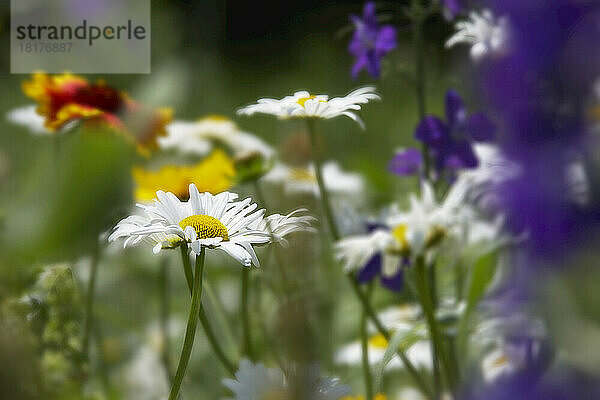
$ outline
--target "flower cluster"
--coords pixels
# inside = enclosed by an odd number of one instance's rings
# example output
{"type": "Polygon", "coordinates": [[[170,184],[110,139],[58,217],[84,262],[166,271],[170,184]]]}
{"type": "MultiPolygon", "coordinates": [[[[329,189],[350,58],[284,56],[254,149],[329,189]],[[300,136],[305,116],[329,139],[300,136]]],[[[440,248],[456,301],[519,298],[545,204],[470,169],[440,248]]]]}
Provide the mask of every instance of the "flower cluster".
{"type": "Polygon", "coordinates": [[[26,194],[33,192],[33,205],[11,207],[12,192],[2,196],[0,260],[22,268],[0,269],[0,361],[39,377],[41,385],[0,386],[1,398],[170,399],[201,397],[240,400],[344,400],[557,399],[598,397],[597,295],[594,241],[599,232],[600,64],[596,42],[600,35],[600,6],[593,1],[427,0],[382,9],[372,1],[365,2],[362,15],[351,15],[352,78],[364,71],[381,82],[335,97],[302,90],[281,98],[264,98],[231,112],[241,116],[270,115],[280,121],[239,121],[203,110],[200,118],[171,120],[171,111],[146,105],[101,80],[93,83],[77,75],[36,73],[22,84],[23,93],[37,103],[9,111],[7,119],[47,138],[27,138],[26,152],[11,157],[0,151],[0,172],[15,171],[10,188],[44,175],[40,187],[24,184],[26,194]],[[369,134],[354,138],[321,132],[343,126],[329,121],[346,116],[369,134]],[[465,68],[447,68],[431,77],[434,47],[465,68]],[[113,135],[88,134],[98,127],[125,137],[144,157],[139,157],[113,135]],[[39,171],[19,176],[31,157],[40,163],[39,171]],[[363,121],[363,110],[383,97],[398,99],[370,110],[363,121]],[[266,128],[276,125],[284,140],[268,139],[266,128]],[[83,262],[47,266],[47,260],[73,260],[75,253],[83,262]],[[453,26],[456,31],[443,43],[432,44],[453,26]],[[79,246],[79,239],[62,239],[90,235],[89,245],[79,246]],[[469,80],[457,80],[456,71],[469,71],[469,80]],[[173,308],[188,305],[187,320],[173,308]],[[37,151],[52,141],[56,152],[37,151]],[[468,44],[471,57],[453,47],[468,44]],[[5,256],[16,236],[19,248],[5,256]],[[158,285],[147,283],[155,268],[158,285]],[[122,333],[142,322],[142,341],[138,329],[122,333]],[[396,48],[399,58],[384,60],[396,48]],[[436,115],[436,105],[443,104],[443,116],[436,115]]]}

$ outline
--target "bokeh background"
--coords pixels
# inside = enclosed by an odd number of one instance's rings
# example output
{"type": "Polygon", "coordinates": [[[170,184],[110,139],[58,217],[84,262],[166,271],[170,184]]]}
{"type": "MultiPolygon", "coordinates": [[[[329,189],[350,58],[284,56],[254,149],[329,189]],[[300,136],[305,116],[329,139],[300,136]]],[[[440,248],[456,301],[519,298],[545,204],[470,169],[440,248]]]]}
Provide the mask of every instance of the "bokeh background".
{"type": "MultiPolygon", "coordinates": [[[[160,367],[151,350],[166,345],[159,334],[160,296],[166,284],[171,292],[172,334],[170,346],[175,355],[179,351],[189,300],[177,253],[154,257],[148,247],[123,252],[101,246],[91,364],[78,358],[76,350],[64,355],[80,332],[84,308],[82,296],[89,275],[89,264],[97,238],[130,212],[133,204],[131,173],[132,165],[151,165],[162,160],[140,158],[125,141],[113,135],[97,136],[72,135],[58,139],[35,136],[0,117],[0,305],[12,309],[15,299],[36,292],[41,303],[58,305],[61,314],[43,317],[55,322],[41,345],[37,336],[5,317],[0,326],[0,398],[12,400],[46,398],[78,398],[81,385],[91,398],[152,399],[161,389],[160,367]],[[40,379],[41,365],[54,367],[53,390],[46,394],[40,379]],[[74,275],[60,268],[40,282],[39,271],[56,262],[71,266],[74,275]],[[60,284],[62,295],[56,295],[55,286],[60,284]]],[[[384,61],[382,77],[376,81],[364,74],[354,81],[349,73],[353,61],[347,50],[351,35],[349,13],[361,14],[362,2],[338,1],[265,2],[152,0],[152,74],[86,76],[91,82],[101,78],[145,104],[173,107],[175,119],[192,120],[215,113],[234,119],[243,130],[254,133],[278,149],[285,162],[303,164],[310,157],[303,123],[282,123],[270,117],[239,118],[234,110],[261,97],[281,97],[301,89],[337,96],[367,84],[374,84],[384,100],[369,105],[361,113],[367,128],[363,132],[347,118],[316,125],[323,135],[325,158],[337,159],[345,169],[361,174],[368,183],[362,210],[368,214],[416,187],[416,181],[387,174],[387,164],[398,147],[415,145],[413,131],[418,122],[417,103],[408,76],[412,73],[413,57],[409,23],[399,12],[406,1],[378,2],[381,17],[398,27],[399,46],[384,61]]],[[[253,285],[275,285],[275,291],[262,290],[263,297],[253,299],[262,311],[253,321],[255,340],[267,364],[275,365],[277,357],[271,350],[293,360],[315,361],[361,392],[360,369],[333,366],[333,344],[355,340],[359,308],[331,255],[322,252],[318,243],[328,238],[301,236],[285,254],[286,271],[296,277],[297,286],[290,296],[270,276],[274,255],[263,250],[264,269],[255,273],[253,285]]],[[[468,94],[474,93],[468,64],[463,62],[467,50],[445,51],[442,45],[453,29],[441,16],[433,16],[425,22],[426,92],[428,113],[442,114],[445,90],[452,87],[462,93],[471,109],[482,105],[468,94]]],[[[237,310],[239,299],[239,266],[225,258],[210,257],[207,279],[212,285],[206,304],[224,345],[233,356],[240,340],[237,310]],[[224,307],[224,313],[210,313],[211,307],[224,307]],[[219,321],[216,315],[225,315],[227,320],[219,321]]],[[[227,375],[211,353],[203,335],[199,332],[184,390],[187,398],[222,398],[227,393],[219,381],[227,375]]],[[[9,1],[3,0],[0,7],[0,115],[31,101],[22,94],[21,85],[28,75],[10,75],[9,45],[9,1]]],[[[304,205],[318,216],[318,206],[311,198],[283,198],[280,193],[267,192],[270,212],[284,212],[304,205]]],[[[575,285],[567,278],[554,288],[555,300],[571,295],[575,285]]],[[[374,303],[381,307],[399,300],[398,296],[378,290],[374,303]]],[[[590,267],[597,259],[594,254],[574,263],[590,267]]],[[[599,300],[592,297],[582,300],[591,313],[599,300]]],[[[597,366],[596,358],[581,354],[590,368],[597,366]]],[[[252,187],[235,188],[243,195],[253,195],[252,187]]],[[[401,374],[393,386],[404,382],[401,374]]],[[[570,310],[568,303],[556,301],[570,310]]]]}

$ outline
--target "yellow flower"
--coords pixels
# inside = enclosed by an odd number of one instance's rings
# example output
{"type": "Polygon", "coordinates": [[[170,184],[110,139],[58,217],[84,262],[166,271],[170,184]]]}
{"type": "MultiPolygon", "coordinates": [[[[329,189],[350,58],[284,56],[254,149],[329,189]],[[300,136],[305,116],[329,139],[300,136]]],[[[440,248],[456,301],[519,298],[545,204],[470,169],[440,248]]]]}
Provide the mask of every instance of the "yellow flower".
{"type": "MultiPolygon", "coordinates": [[[[363,400],[365,399],[364,396],[358,395],[360,396],[354,396],[356,397],[350,396],[343,397],[339,400],[363,400]]],[[[386,395],[382,393],[379,393],[375,395],[374,400],[387,400],[387,396],[386,395]]]]}
{"type": "Polygon", "coordinates": [[[217,149],[206,158],[197,164],[190,166],[183,166],[167,165],[156,171],[149,171],[139,167],[132,169],[135,186],[135,197],[137,201],[146,202],[155,198],[157,190],[161,190],[173,193],[182,200],[188,199],[188,188],[191,183],[195,183],[200,192],[219,193],[228,189],[232,186],[235,175],[233,160],[227,156],[224,151],[217,149]]]}

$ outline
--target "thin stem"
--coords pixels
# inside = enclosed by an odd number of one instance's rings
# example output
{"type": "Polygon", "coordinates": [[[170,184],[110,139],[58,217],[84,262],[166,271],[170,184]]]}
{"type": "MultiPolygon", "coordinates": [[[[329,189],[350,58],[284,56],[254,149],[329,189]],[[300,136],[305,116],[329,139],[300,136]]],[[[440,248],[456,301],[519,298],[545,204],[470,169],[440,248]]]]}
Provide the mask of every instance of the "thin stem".
{"type": "MultiPolygon", "coordinates": [[[[273,248],[273,252],[277,263],[277,268],[281,276],[282,283],[287,294],[290,282],[287,276],[285,269],[285,265],[277,248],[273,248]]],[[[263,208],[267,208],[266,198],[265,197],[258,179],[252,180],[254,191],[258,201],[263,208]]],[[[275,241],[272,229],[271,225],[267,220],[267,231],[271,236],[274,243],[275,241]]]]}
{"type": "MultiPolygon", "coordinates": [[[[362,364],[365,386],[366,400],[373,400],[374,393],[373,392],[373,383],[370,368],[368,349],[367,317],[367,312],[363,309],[361,314],[360,327],[361,348],[362,356],[362,364]]],[[[369,300],[372,290],[372,281],[367,290],[367,297],[369,300]]]]}
{"type": "Polygon", "coordinates": [[[254,360],[254,355],[251,336],[251,332],[249,312],[249,293],[250,289],[249,285],[250,275],[250,268],[243,268],[241,276],[241,292],[240,307],[242,320],[243,340],[242,354],[247,355],[252,360],[254,360]]]}
{"type": "MultiPolygon", "coordinates": [[[[206,315],[204,307],[201,302],[199,312],[198,314],[202,327],[211,346],[213,351],[223,366],[231,375],[235,375],[236,369],[234,365],[227,357],[211,327],[206,315]]],[[[193,293],[193,284],[192,279],[187,279],[188,276],[193,278],[193,272],[192,274],[190,259],[187,248],[187,245],[181,245],[182,251],[181,253],[185,276],[191,296],[193,293]]]]}
{"type": "Polygon", "coordinates": [[[180,247],[181,254],[184,271],[185,276],[187,284],[190,289],[190,294],[193,286],[193,274],[191,265],[190,261],[189,250],[186,244],[182,244],[180,247]]]}
{"type": "MultiPolygon", "coordinates": [[[[331,235],[334,240],[339,240],[339,235],[338,230],[331,210],[327,191],[324,184],[321,168],[321,158],[317,143],[317,134],[312,120],[307,120],[308,131],[312,149],[312,154],[315,167],[315,173],[320,193],[320,199],[325,216],[328,223],[331,235]]],[[[371,305],[369,300],[362,291],[353,273],[346,273],[349,282],[365,313],[372,321],[380,333],[381,333],[388,342],[391,338],[389,331],[384,327],[371,305]]],[[[412,363],[399,347],[396,352],[404,364],[406,369],[413,378],[419,387],[425,394],[429,395],[430,391],[427,385],[412,363]]]]}
{"type": "MultiPolygon", "coordinates": [[[[434,399],[436,400],[440,398],[441,386],[440,367],[439,358],[433,343],[431,341],[432,368],[433,366],[433,380],[434,386],[433,390],[434,394],[434,399]]],[[[433,264],[428,270],[430,289],[429,291],[430,299],[433,309],[434,314],[437,307],[437,301],[436,278],[435,267],[433,264]]]]}
{"type": "MultiPolygon", "coordinates": [[[[384,326],[375,312],[370,303],[361,290],[357,281],[353,274],[347,274],[350,284],[361,303],[363,310],[369,317],[380,334],[389,342],[391,339],[391,334],[384,326]]],[[[412,377],[422,392],[431,398],[431,392],[427,384],[416,368],[402,349],[399,348],[395,351],[403,363],[407,371],[412,377]]]]}
{"type": "MultiPolygon", "coordinates": [[[[419,121],[425,117],[426,111],[426,98],[425,93],[426,83],[423,46],[423,9],[418,0],[412,0],[412,34],[414,51],[415,69],[415,88],[416,92],[419,121]]],[[[429,150],[427,144],[423,142],[422,147],[422,153],[424,164],[424,174],[425,178],[429,178],[430,168],[429,150]]]]}
{"type": "Polygon", "coordinates": [[[94,304],[98,265],[100,254],[100,244],[96,240],[94,246],[92,253],[86,298],[85,321],[82,343],[82,350],[84,355],[88,356],[89,346],[93,323],[94,304]]]}
{"type": "Polygon", "coordinates": [[[415,276],[416,284],[420,299],[427,322],[432,342],[434,352],[440,360],[449,386],[452,391],[456,388],[456,376],[451,364],[449,356],[446,351],[446,347],[444,343],[444,338],[441,329],[435,316],[435,311],[430,293],[431,293],[431,288],[428,282],[425,262],[423,256],[419,256],[416,261],[415,272],[415,276]]]}
{"type": "Polygon", "coordinates": [[[170,365],[170,359],[169,330],[168,328],[170,312],[170,293],[168,269],[168,259],[163,257],[160,262],[159,277],[159,282],[160,298],[161,302],[160,307],[160,323],[161,335],[163,339],[163,344],[161,358],[165,372],[170,383],[173,381],[173,376],[170,365]]]}
{"type": "Polygon", "coordinates": [[[205,253],[205,249],[202,247],[200,254],[197,256],[193,282],[191,307],[189,313],[183,347],[169,397],[169,400],[177,400],[182,382],[185,375],[191,354],[196,331],[197,322],[201,304],[202,280],[204,267],[205,253]]]}
{"type": "Polygon", "coordinates": [[[230,362],[221,346],[220,346],[217,338],[214,332],[210,327],[210,325],[203,307],[202,307],[199,315],[200,321],[205,333],[208,340],[215,354],[221,363],[231,376],[235,375],[236,369],[234,364],[230,362]]]}
{"type": "Polygon", "coordinates": [[[321,166],[322,161],[319,149],[318,148],[318,139],[313,120],[307,120],[308,129],[311,145],[316,178],[318,184],[323,212],[326,218],[332,238],[337,241],[340,237],[331,208],[328,195],[323,178],[321,166]]]}

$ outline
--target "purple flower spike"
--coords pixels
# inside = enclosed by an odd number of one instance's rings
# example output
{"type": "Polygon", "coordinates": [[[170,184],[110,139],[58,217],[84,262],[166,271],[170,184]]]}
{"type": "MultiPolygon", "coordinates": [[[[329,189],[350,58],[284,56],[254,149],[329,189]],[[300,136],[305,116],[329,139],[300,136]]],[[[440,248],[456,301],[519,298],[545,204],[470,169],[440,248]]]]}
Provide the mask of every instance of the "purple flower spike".
{"type": "Polygon", "coordinates": [[[387,53],[395,48],[397,44],[396,39],[396,29],[391,25],[387,25],[379,26],[376,19],[375,6],[375,2],[367,2],[364,6],[362,18],[353,14],[350,18],[355,27],[354,35],[349,45],[348,49],[351,55],[355,56],[355,62],[352,68],[352,77],[356,78],[361,70],[366,69],[369,74],[377,79],[380,75],[381,67],[381,60],[387,53]]]}
{"type": "Polygon", "coordinates": [[[476,113],[469,116],[466,111],[463,101],[459,94],[453,90],[448,90],[445,101],[446,109],[446,123],[436,116],[425,116],[415,130],[415,139],[427,144],[433,156],[437,172],[441,173],[444,169],[448,169],[452,172],[457,169],[464,168],[474,168],[478,166],[478,161],[472,147],[472,142],[486,142],[494,139],[495,125],[482,113],[476,113]]]}
{"type": "Polygon", "coordinates": [[[388,170],[392,173],[403,176],[407,176],[412,175],[418,172],[421,167],[422,163],[422,156],[420,151],[416,149],[412,148],[408,148],[400,151],[396,153],[396,154],[389,163],[388,170]]]}

